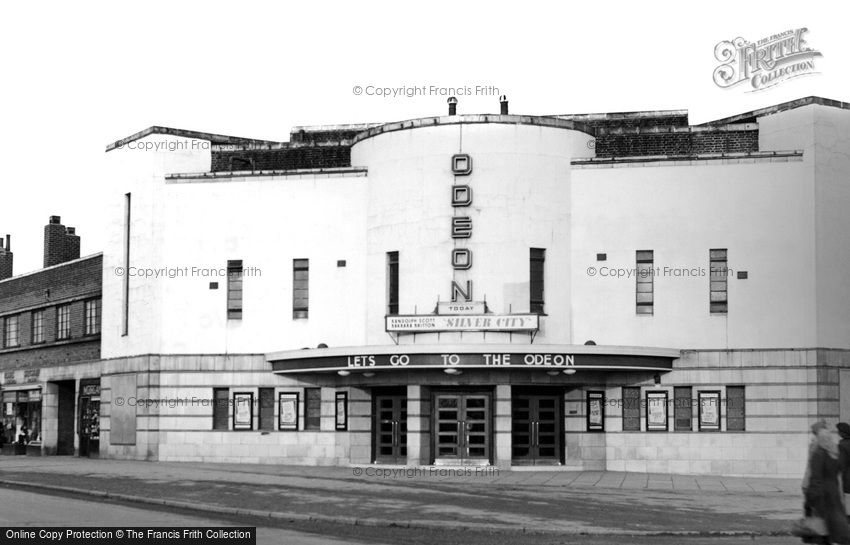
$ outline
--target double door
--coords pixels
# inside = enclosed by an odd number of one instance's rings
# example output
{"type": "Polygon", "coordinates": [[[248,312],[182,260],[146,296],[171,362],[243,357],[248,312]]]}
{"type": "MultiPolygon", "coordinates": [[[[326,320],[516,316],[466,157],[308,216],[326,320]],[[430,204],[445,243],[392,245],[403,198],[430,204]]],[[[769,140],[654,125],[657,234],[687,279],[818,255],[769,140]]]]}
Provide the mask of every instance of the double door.
{"type": "Polygon", "coordinates": [[[491,397],[489,393],[436,393],[433,397],[433,429],[434,459],[436,465],[488,465],[491,461],[491,397]]]}
{"type": "Polygon", "coordinates": [[[561,395],[523,395],[513,395],[512,404],[512,459],[514,464],[521,465],[555,465],[561,462],[562,421],[561,412],[561,395]]]}
{"type": "Polygon", "coordinates": [[[375,397],[374,448],[376,463],[399,464],[405,464],[407,460],[407,399],[405,395],[397,394],[390,395],[379,395],[375,397]]]}

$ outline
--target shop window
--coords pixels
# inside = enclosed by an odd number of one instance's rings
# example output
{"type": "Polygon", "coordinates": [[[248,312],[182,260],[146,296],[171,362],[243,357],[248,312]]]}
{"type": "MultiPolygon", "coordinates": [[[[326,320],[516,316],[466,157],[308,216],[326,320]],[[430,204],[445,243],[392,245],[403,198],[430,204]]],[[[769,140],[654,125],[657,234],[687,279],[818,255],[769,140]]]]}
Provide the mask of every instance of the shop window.
{"type": "Polygon", "coordinates": [[[70,318],[71,312],[71,305],[68,304],[57,306],[57,333],[56,337],[58,340],[69,339],[71,336],[71,322],[70,318]]]}
{"type": "Polygon", "coordinates": [[[275,426],[275,416],[274,418],[275,401],[274,397],[275,392],[274,388],[259,388],[259,418],[258,418],[260,430],[274,430],[275,426]]]}
{"type": "Polygon", "coordinates": [[[22,446],[27,444],[41,442],[41,389],[19,391],[3,392],[3,426],[4,442],[17,444],[22,446]]]}
{"type": "Polygon", "coordinates": [[[305,388],[305,430],[319,430],[321,426],[321,388],[305,388]]]}
{"type": "Polygon", "coordinates": [[[641,426],[640,387],[622,387],[622,427],[623,431],[641,431],[641,426]]]}
{"type": "Polygon", "coordinates": [[[213,430],[228,430],[229,404],[229,388],[213,388],[213,430]]]}
{"type": "Polygon", "coordinates": [[[636,251],[636,313],[639,315],[652,315],[654,312],[654,251],[650,250],[636,251]]]}
{"type": "Polygon", "coordinates": [[[692,387],[674,387],[674,431],[692,431],[692,387]]]}
{"type": "Polygon", "coordinates": [[[97,299],[93,299],[85,302],[85,335],[96,335],[101,333],[101,298],[97,299]]]}
{"type": "Polygon", "coordinates": [[[728,274],[727,249],[710,249],[710,313],[715,314],[726,314],[728,310],[728,302],[727,279],[728,274]]]}
{"type": "Polygon", "coordinates": [[[745,431],[745,386],[726,386],[726,431],[745,431]]]}
{"type": "Polygon", "coordinates": [[[227,319],[241,320],[243,309],[243,264],[242,260],[227,260],[227,319]]]}
{"type": "Polygon", "coordinates": [[[309,259],[293,259],[293,318],[296,319],[308,318],[309,304],[309,259]]]}
{"type": "Polygon", "coordinates": [[[387,311],[387,315],[398,315],[399,311],[399,251],[387,252],[388,306],[387,311]]]}
{"type": "Polygon", "coordinates": [[[32,322],[31,326],[32,340],[32,344],[37,344],[45,341],[44,332],[44,310],[37,310],[32,312],[32,322]]]}
{"type": "Polygon", "coordinates": [[[545,254],[545,249],[531,248],[530,253],[530,313],[544,314],[544,276],[545,254]]]}
{"type": "Polygon", "coordinates": [[[19,318],[16,314],[15,316],[8,316],[5,318],[4,331],[4,347],[9,348],[19,346],[19,339],[18,335],[19,327],[19,318]]]}

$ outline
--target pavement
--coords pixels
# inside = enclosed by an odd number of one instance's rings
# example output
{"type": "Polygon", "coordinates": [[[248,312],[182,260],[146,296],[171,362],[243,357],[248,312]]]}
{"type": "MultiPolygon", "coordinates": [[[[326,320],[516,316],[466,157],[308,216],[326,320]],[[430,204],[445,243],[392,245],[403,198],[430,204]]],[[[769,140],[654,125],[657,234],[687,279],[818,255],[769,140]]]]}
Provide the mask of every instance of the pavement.
{"type": "Polygon", "coordinates": [[[146,462],[115,460],[96,460],[67,457],[0,457],[0,485],[48,492],[82,494],[96,498],[179,508],[203,513],[235,515],[290,521],[363,526],[535,534],[588,535],[787,536],[791,521],[801,516],[800,480],[561,470],[530,471],[465,468],[374,466],[334,467],[146,462]]]}

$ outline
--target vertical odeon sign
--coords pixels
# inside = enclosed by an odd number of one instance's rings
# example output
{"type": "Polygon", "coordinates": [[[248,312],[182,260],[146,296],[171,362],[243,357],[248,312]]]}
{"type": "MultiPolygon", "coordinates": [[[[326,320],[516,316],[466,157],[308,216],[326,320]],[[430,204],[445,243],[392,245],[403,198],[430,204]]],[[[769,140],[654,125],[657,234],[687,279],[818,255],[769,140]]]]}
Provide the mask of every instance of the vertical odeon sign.
{"type": "MultiPolygon", "coordinates": [[[[452,171],[455,177],[452,187],[451,203],[456,213],[452,216],[451,229],[451,235],[455,244],[451,256],[451,262],[454,271],[468,271],[472,265],[472,251],[467,247],[457,247],[457,241],[471,238],[472,232],[472,218],[467,215],[461,215],[472,205],[473,195],[471,186],[467,184],[457,184],[457,176],[468,176],[472,171],[472,158],[467,154],[457,154],[452,157],[452,171]]],[[[454,277],[451,286],[451,302],[457,302],[460,298],[468,302],[473,300],[472,281],[467,278],[464,287],[454,277]]]]}

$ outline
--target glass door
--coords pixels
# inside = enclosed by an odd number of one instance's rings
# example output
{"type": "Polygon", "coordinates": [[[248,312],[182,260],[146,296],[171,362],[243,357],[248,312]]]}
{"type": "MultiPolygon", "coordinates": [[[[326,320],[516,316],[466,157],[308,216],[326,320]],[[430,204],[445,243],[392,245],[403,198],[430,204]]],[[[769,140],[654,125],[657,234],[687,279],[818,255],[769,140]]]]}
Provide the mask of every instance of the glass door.
{"type": "Polygon", "coordinates": [[[512,455],[513,463],[520,465],[554,465],[561,462],[561,437],[562,429],[561,406],[561,397],[557,395],[514,395],[512,402],[512,455]]]}
{"type": "Polygon", "coordinates": [[[373,430],[375,457],[375,463],[404,464],[407,460],[407,401],[406,396],[398,395],[377,395],[375,399],[375,419],[373,430]]]}
{"type": "Polygon", "coordinates": [[[486,465],[490,463],[491,453],[490,394],[471,394],[441,393],[434,396],[434,454],[435,464],[452,465],[486,465]]]}

